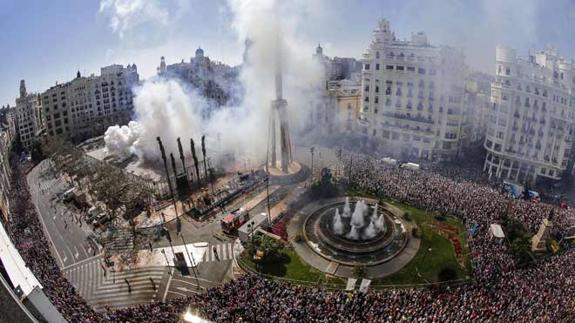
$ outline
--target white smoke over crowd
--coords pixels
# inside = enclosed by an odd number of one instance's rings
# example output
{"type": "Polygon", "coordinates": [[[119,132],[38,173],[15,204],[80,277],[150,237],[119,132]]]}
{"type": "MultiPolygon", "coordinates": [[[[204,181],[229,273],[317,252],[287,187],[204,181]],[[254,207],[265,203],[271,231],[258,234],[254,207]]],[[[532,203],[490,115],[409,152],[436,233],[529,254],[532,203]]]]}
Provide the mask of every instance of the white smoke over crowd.
{"type": "Polygon", "coordinates": [[[243,44],[247,38],[252,42],[241,70],[240,81],[244,89],[243,99],[240,106],[220,107],[207,116],[203,112],[210,108],[209,103],[198,94],[176,80],[157,78],[150,79],[134,90],[135,119],[127,126],[115,126],[108,129],[105,135],[106,148],[109,154],[124,156],[135,154],[142,160],[154,161],[161,157],[155,137],[161,136],[167,153],[178,153],[176,139],[180,136],[185,153],[189,155],[189,139],[193,138],[198,144],[202,135],[207,137],[208,154],[216,158],[231,154],[237,157],[263,161],[267,147],[268,128],[270,105],[275,96],[274,79],[277,49],[281,49],[281,58],[284,83],[284,96],[288,101],[288,111],[293,135],[302,127],[309,113],[310,101],[313,97],[312,85],[319,84],[322,73],[321,69],[312,59],[313,43],[301,39],[297,32],[300,16],[305,12],[313,9],[304,2],[296,1],[287,5],[279,1],[265,0],[251,0],[247,1],[229,0],[228,5],[233,16],[232,27],[237,35],[238,42],[243,44]]]}

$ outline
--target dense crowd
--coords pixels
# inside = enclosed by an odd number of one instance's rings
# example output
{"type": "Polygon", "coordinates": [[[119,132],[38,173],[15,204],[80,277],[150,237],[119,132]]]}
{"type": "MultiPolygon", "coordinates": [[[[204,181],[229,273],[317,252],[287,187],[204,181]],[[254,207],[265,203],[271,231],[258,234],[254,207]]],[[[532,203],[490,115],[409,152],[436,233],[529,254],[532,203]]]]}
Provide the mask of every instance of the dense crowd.
{"type": "MultiPolygon", "coordinates": [[[[32,271],[40,282],[45,293],[65,318],[72,322],[88,321],[95,321],[100,317],[78,294],[73,287],[62,274],[55,260],[51,255],[50,244],[44,235],[40,221],[30,195],[26,180],[26,175],[22,167],[13,167],[11,183],[10,200],[10,216],[6,229],[27,265],[32,271]]],[[[17,163],[15,159],[11,161],[13,165],[17,163]]]]}
{"type": "Polygon", "coordinates": [[[72,287],[61,275],[53,259],[49,256],[48,245],[43,236],[26,188],[24,177],[16,174],[13,193],[17,203],[13,210],[11,228],[17,243],[20,239],[33,238],[37,240],[28,250],[21,250],[24,258],[41,280],[50,298],[70,321],[163,322],[177,321],[187,308],[197,309],[201,317],[218,322],[397,322],[406,321],[427,322],[500,321],[575,322],[575,250],[567,247],[555,256],[542,260],[527,268],[517,268],[507,246],[491,239],[488,232],[490,224],[499,222],[504,214],[523,223],[530,231],[535,232],[543,219],[553,213],[554,234],[559,234],[575,224],[575,213],[545,204],[511,199],[495,189],[463,180],[454,181],[429,171],[414,171],[391,166],[361,155],[353,155],[353,168],[347,167],[348,182],[357,189],[374,194],[382,194],[425,209],[453,214],[461,218],[469,229],[473,224],[479,227],[477,235],[469,241],[475,280],[469,284],[449,287],[370,291],[365,294],[295,286],[271,281],[249,274],[210,290],[203,294],[162,303],[154,303],[97,314],[79,298],[72,287]]]}

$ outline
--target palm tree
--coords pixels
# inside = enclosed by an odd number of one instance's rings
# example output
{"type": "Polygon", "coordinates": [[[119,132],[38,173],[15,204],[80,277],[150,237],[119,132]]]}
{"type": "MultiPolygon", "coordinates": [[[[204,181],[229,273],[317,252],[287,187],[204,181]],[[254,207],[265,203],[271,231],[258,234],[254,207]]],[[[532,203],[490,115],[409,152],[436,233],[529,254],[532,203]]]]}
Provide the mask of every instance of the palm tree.
{"type": "Polygon", "coordinates": [[[168,167],[167,160],[164,147],[162,143],[161,139],[158,135],[157,139],[161,153],[162,158],[164,165],[165,170],[167,178],[168,187],[169,187],[170,194],[172,197],[174,196],[173,191],[170,180],[170,176],[168,167]]]}
{"type": "Polygon", "coordinates": [[[184,175],[186,179],[186,183],[187,181],[187,174],[185,160],[180,138],[178,136],[177,140],[178,148],[184,172],[184,175]]]}
{"type": "Polygon", "coordinates": [[[191,145],[192,156],[194,161],[194,165],[196,174],[196,177],[198,182],[200,181],[200,177],[199,170],[198,160],[195,148],[195,144],[193,140],[194,139],[190,139],[191,145]]]}
{"type": "Polygon", "coordinates": [[[201,139],[202,151],[203,157],[204,171],[205,175],[205,179],[208,180],[208,170],[206,160],[206,152],[205,139],[205,135],[203,135],[201,139]]]}

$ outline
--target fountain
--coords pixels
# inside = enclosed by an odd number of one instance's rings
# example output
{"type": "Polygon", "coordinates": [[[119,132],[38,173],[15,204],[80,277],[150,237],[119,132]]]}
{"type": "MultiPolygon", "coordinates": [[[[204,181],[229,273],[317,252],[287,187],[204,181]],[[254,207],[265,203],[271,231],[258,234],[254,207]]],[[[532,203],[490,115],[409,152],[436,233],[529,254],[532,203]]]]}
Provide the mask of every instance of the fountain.
{"type": "Polygon", "coordinates": [[[383,214],[381,214],[375,223],[376,228],[380,231],[385,231],[386,229],[385,223],[385,219],[383,214]]]}
{"type": "Polygon", "coordinates": [[[344,231],[343,229],[344,229],[343,223],[341,217],[339,213],[339,209],[336,208],[334,217],[333,222],[333,230],[335,234],[339,235],[343,235],[344,231]]]}
{"type": "Polygon", "coordinates": [[[358,232],[358,227],[352,226],[350,231],[346,236],[346,238],[353,240],[360,240],[359,231],[358,232]]]}
{"type": "Polygon", "coordinates": [[[337,202],[322,206],[308,216],[303,225],[304,238],[312,249],[323,257],[333,261],[345,264],[374,264],[384,262],[391,259],[400,252],[407,240],[407,236],[401,234],[401,225],[395,223],[393,215],[389,209],[379,206],[375,200],[370,200],[345,198],[337,202]]]}
{"type": "Polygon", "coordinates": [[[361,201],[357,202],[353,213],[351,217],[351,221],[350,223],[352,227],[361,228],[364,226],[364,213],[366,206],[364,200],[359,200],[361,201]]]}
{"type": "Polygon", "coordinates": [[[349,201],[349,197],[346,197],[344,206],[343,211],[342,217],[347,218],[349,218],[351,215],[351,209],[349,201]]]}
{"type": "Polygon", "coordinates": [[[377,235],[378,231],[376,228],[372,219],[369,224],[366,228],[364,232],[362,237],[365,239],[371,239],[375,237],[377,235]]]}
{"type": "Polygon", "coordinates": [[[377,202],[373,208],[374,208],[373,214],[372,212],[371,220],[374,222],[376,222],[378,218],[377,214],[378,210],[378,205],[377,202]]]}

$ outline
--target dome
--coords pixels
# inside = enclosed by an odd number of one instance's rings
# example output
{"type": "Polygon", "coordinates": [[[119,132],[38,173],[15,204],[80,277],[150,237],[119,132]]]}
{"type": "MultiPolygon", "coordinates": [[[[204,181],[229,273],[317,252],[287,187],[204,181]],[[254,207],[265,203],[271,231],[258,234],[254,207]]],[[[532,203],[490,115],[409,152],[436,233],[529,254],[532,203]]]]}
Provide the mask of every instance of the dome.
{"type": "Polygon", "coordinates": [[[195,56],[198,57],[202,57],[204,56],[204,52],[202,48],[201,50],[201,47],[197,47],[199,48],[195,51],[195,56]]]}

